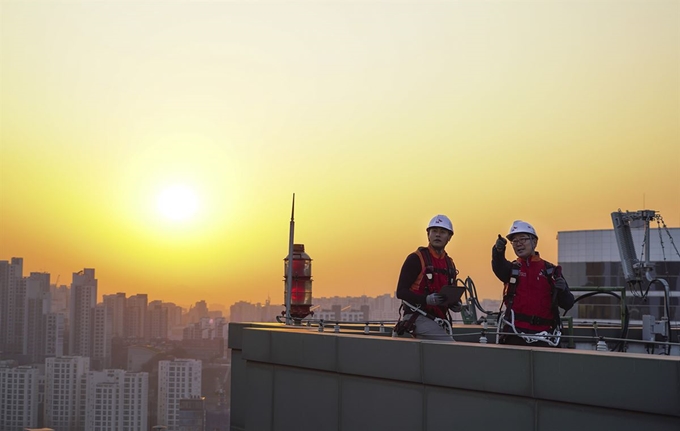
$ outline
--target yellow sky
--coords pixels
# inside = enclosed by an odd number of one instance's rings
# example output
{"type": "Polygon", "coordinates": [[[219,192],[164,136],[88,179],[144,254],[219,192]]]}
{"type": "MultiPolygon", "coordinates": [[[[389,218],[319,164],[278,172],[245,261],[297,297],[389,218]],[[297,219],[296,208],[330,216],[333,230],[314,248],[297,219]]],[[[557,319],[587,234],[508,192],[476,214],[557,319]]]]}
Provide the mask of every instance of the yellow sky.
{"type": "Polygon", "coordinates": [[[448,248],[463,277],[472,277],[482,297],[499,298],[501,287],[490,271],[490,249],[498,233],[505,233],[515,218],[532,222],[540,235],[539,249],[548,260],[557,261],[557,231],[609,228],[611,211],[648,208],[660,211],[668,226],[680,226],[680,1],[501,1],[373,2],[117,1],[43,2],[2,0],[0,8],[0,261],[23,256],[26,272],[45,271],[69,284],[72,272],[95,267],[101,294],[125,292],[185,305],[200,300],[227,305],[238,300],[283,302],[283,258],[287,255],[291,198],[296,193],[296,242],[304,243],[313,260],[314,296],[392,294],[405,255],[426,243],[425,224],[437,212],[451,216],[456,233],[448,248]],[[197,206],[193,217],[179,221],[166,218],[155,208],[159,194],[173,184],[194,190],[197,206]]]}

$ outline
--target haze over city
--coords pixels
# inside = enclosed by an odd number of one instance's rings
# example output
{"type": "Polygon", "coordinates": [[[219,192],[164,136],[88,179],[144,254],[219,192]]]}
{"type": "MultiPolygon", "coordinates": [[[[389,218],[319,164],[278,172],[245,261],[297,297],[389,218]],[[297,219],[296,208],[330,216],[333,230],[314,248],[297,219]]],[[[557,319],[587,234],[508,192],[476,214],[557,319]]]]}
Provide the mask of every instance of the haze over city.
{"type": "Polygon", "coordinates": [[[405,256],[426,242],[425,227],[435,213],[452,218],[455,234],[447,249],[463,277],[473,278],[481,297],[499,299],[502,289],[490,270],[490,250],[498,233],[505,234],[514,219],[528,220],[538,229],[541,256],[556,263],[558,231],[611,228],[611,211],[649,208],[660,212],[668,226],[680,226],[680,4],[676,1],[618,2],[325,2],[148,2],[80,1],[52,3],[2,0],[0,14],[0,261],[23,256],[26,272],[47,272],[62,285],[83,268],[96,268],[100,296],[117,292],[140,293],[186,306],[198,300],[226,305],[239,301],[283,303],[283,258],[287,255],[292,193],[296,193],[295,242],[304,244],[313,261],[314,297],[392,294],[405,256]]]}

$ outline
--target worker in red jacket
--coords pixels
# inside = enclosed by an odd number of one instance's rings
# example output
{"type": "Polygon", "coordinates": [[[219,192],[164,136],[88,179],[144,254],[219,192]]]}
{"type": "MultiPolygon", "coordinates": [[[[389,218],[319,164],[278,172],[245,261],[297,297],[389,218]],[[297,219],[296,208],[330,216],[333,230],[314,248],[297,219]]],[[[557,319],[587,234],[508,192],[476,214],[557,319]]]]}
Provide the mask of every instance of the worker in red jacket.
{"type": "Polygon", "coordinates": [[[428,241],[428,247],[420,247],[406,258],[401,269],[396,291],[396,296],[403,301],[403,317],[394,329],[399,334],[407,331],[416,338],[449,341],[453,341],[450,318],[448,310],[456,312],[460,311],[461,307],[460,301],[451,304],[441,292],[442,287],[456,284],[457,271],[454,262],[444,249],[455,233],[450,219],[444,215],[437,215],[430,220],[426,229],[428,241]]]}
{"type": "Polygon", "coordinates": [[[570,310],[574,303],[574,298],[562,274],[560,266],[556,266],[542,259],[536,249],[538,238],[534,227],[525,221],[517,220],[512,224],[506,239],[499,234],[492,251],[492,269],[497,278],[504,283],[503,303],[506,311],[500,316],[503,324],[499,326],[504,334],[499,336],[498,342],[504,344],[539,346],[548,347],[558,347],[561,334],[561,325],[559,309],[570,310]],[[510,240],[517,259],[511,262],[505,258],[506,240],[510,240]]]}

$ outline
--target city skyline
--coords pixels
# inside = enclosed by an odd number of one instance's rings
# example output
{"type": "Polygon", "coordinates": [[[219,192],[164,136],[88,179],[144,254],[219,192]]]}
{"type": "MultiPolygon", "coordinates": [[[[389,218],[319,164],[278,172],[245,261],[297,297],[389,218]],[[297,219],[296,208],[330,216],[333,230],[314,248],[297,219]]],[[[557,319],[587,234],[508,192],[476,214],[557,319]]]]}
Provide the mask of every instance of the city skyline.
{"type": "Polygon", "coordinates": [[[611,228],[610,212],[646,208],[660,211],[669,227],[680,225],[680,3],[661,0],[641,3],[603,2],[351,2],[179,2],[2,2],[0,117],[0,257],[23,256],[26,272],[49,273],[62,284],[82,268],[96,268],[99,294],[140,293],[184,305],[197,297],[215,305],[239,301],[284,303],[283,260],[287,256],[292,196],[295,192],[295,242],[304,244],[312,260],[313,297],[393,295],[404,257],[426,242],[425,225],[436,213],[450,216],[456,233],[447,248],[463,278],[472,277],[482,298],[499,299],[503,290],[490,269],[490,251],[497,234],[505,234],[514,219],[528,220],[539,230],[538,249],[547,260],[557,262],[557,232],[611,228]]]}
{"type": "MultiPolygon", "coordinates": [[[[97,306],[103,306],[110,309],[119,326],[123,324],[123,308],[132,306],[137,308],[141,306],[150,310],[156,305],[172,305],[179,308],[183,315],[189,313],[192,309],[196,310],[204,308],[208,311],[221,313],[221,317],[230,317],[230,308],[236,305],[243,304],[258,306],[280,307],[283,311],[286,304],[273,301],[269,298],[253,301],[238,299],[231,303],[209,303],[200,298],[195,298],[188,303],[177,303],[169,301],[162,297],[150,297],[144,292],[127,292],[105,293],[98,292],[93,304],[88,304],[93,308],[97,306]]],[[[98,285],[98,280],[95,276],[97,268],[85,268],[73,274],[73,281],[68,283],[61,277],[58,285],[51,281],[52,274],[47,273],[22,271],[22,278],[28,286],[35,284],[39,291],[48,291],[51,304],[52,314],[58,314],[70,308],[75,300],[71,296],[78,293],[84,278],[93,286],[98,285]],[[62,294],[58,293],[63,287],[67,289],[68,298],[64,298],[62,294]]],[[[312,310],[320,310],[321,304],[346,302],[346,300],[359,301],[363,298],[371,300],[388,297],[395,303],[391,308],[394,316],[388,317],[381,317],[381,320],[389,320],[397,317],[397,311],[401,302],[392,291],[372,296],[362,295],[356,296],[348,295],[314,296],[311,306],[312,310]]],[[[5,259],[0,255],[0,261],[12,267],[16,260],[20,263],[21,267],[25,268],[27,262],[20,255],[5,259]]],[[[112,337],[126,337],[122,328],[115,325],[111,330],[112,337]]],[[[128,316],[127,324],[135,327],[140,324],[135,316],[128,316]]],[[[135,328],[129,336],[141,337],[141,328],[135,328]]],[[[39,295],[38,301],[34,307],[42,308],[42,300],[46,297],[39,295]]],[[[380,313],[390,312],[380,307],[380,313]]],[[[32,339],[39,337],[28,337],[32,339]]]]}

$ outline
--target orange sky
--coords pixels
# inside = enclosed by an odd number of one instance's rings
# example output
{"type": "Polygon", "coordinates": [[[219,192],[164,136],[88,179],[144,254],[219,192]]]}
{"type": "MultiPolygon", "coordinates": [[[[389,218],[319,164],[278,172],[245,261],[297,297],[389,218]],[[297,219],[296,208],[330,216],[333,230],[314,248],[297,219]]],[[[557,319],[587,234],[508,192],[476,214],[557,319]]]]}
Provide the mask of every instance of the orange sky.
{"type": "Polygon", "coordinates": [[[48,272],[68,285],[72,272],[95,267],[101,294],[124,292],[187,305],[201,299],[228,305],[238,300],[283,302],[283,258],[287,255],[291,196],[296,193],[296,242],[304,243],[313,261],[314,296],[392,294],[405,255],[426,243],[425,226],[433,214],[448,214],[457,230],[448,248],[463,277],[472,276],[482,297],[499,298],[501,289],[490,270],[490,249],[498,233],[505,233],[514,219],[529,220],[538,230],[542,255],[556,262],[557,231],[609,228],[611,211],[648,208],[660,211],[668,226],[680,226],[680,3],[676,1],[625,2],[446,1],[428,2],[139,2],[87,1],[60,3],[2,0],[0,12],[0,261],[23,256],[26,271],[48,272]],[[191,201],[175,195],[179,208],[158,208],[158,197],[173,184],[190,191],[191,201]]]}

